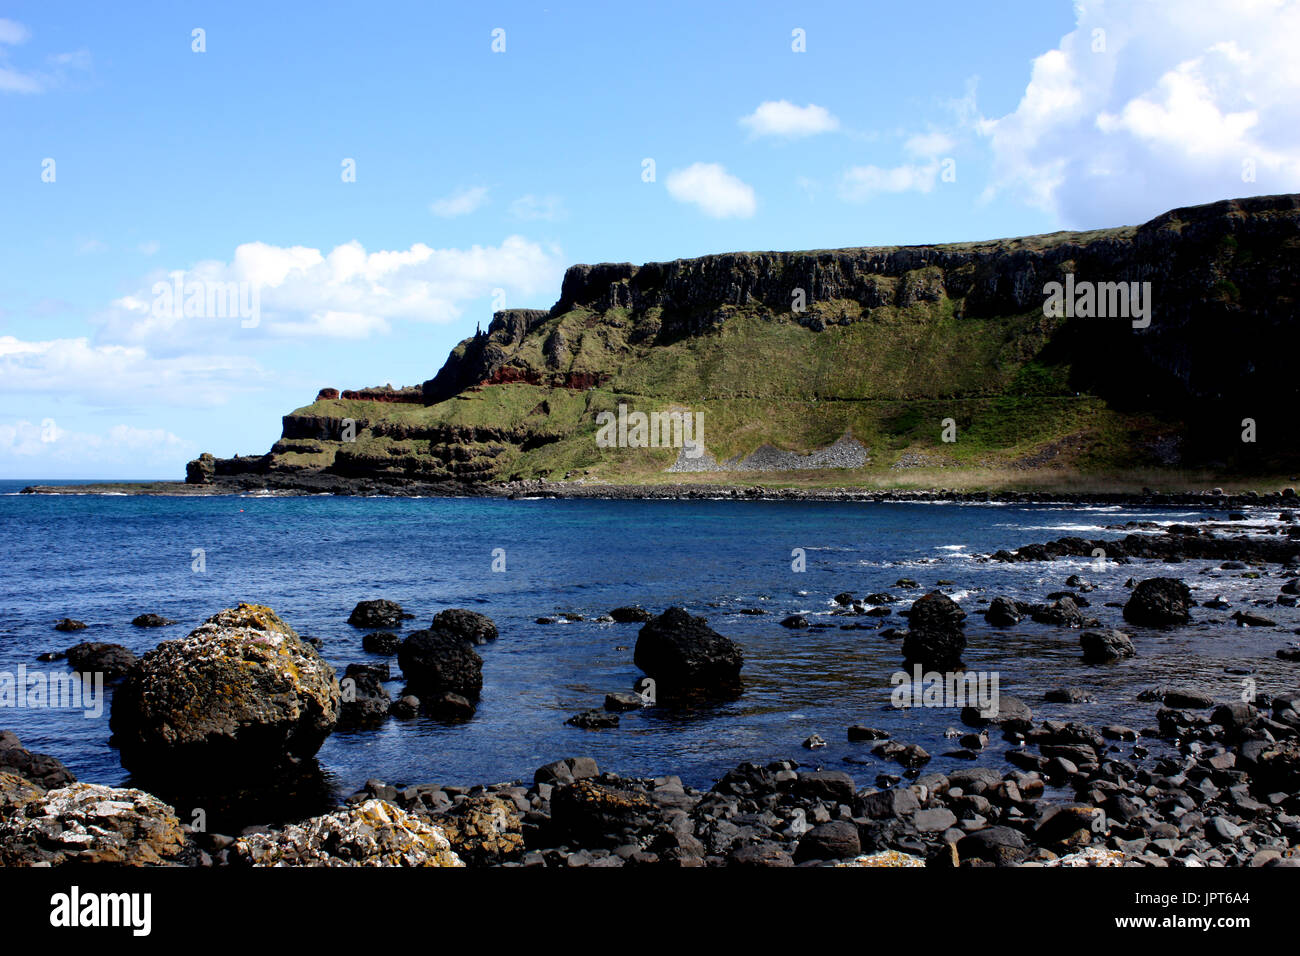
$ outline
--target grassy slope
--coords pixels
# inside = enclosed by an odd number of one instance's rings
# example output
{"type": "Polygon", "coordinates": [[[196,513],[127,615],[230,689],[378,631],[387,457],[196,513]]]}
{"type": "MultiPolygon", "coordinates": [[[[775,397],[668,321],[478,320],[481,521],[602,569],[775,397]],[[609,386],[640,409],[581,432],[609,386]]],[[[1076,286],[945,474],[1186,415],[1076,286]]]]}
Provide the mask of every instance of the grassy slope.
{"type": "MultiPolygon", "coordinates": [[[[617,482],[719,482],[896,487],[1006,488],[1087,486],[1102,481],[1114,486],[1200,486],[1212,476],[1172,474],[1155,468],[1139,449],[1143,441],[1168,433],[1170,425],[1145,417],[1118,414],[1099,400],[1067,391],[1068,367],[1043,367],[1034,359],[1053,331],[1053,321],[1035,313],[986,319],[955,318],[954,303],[945,298],[932,302],[873,309],[865,319],[855,302],[825,302],[816,306],[829,323],[847,315],[851,322],[815,332],[786,317],[735,308],[717,332],[653,347],[646,345],[659,320],[652,314],[635,322],[620,309],[598,315],[582,309],[552,318],[527,338],[512,362],[543,369],[542,343],[557,329],[569,347],[563,371],[605,373],[604,386],[583,392],[517,383],[474,389],[431,407],[336,400],[319,401],[294,413],[390,422],[505,427],[563,435],[563,439],[524,451],[510,444],[496,460],[499,478],[582,476],[617,482]],[[600,449],[595,445],[596,415],[621,403],[645,412],[677,407],[704,413],[706,445],[718,460],[750,453],[764,443],[802,454],[829,444],[847,432],[868,446],[871,462],[865,469],[773,474],[664,474],[676,455],[668,449],[600,449]],[[941,441],[942,422],[949,417],[957,422],[957,442],[941,441]]],[[[428,452],[429,440],[376,437],[363,425],[354,448],[360,452],[393,455],[428,452]]],[[[294,441],[279,462],[321,468],[333,459],[335,443],[294,441]]]]}

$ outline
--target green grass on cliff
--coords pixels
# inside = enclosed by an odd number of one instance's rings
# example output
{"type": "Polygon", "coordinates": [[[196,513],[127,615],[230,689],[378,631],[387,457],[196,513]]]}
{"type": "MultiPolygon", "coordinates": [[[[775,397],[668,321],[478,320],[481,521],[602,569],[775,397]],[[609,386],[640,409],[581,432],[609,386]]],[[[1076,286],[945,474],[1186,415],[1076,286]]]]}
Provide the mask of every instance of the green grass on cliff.
{"type": "MultiPolygon", "coordinates": [[[[858,302],[818,302],[806,318],[827,324],[817,332],[787,316],[731,307],[715,331],[655,345],[659,316],[653,313],[634,320],[622,309],[599,314],[582,309],[550,318],[526,338],[512,362],[529,368],[602,374],[603,386],[583,391],[516,383],[474,388],[433,406],[338,400],[319,401],[292,414],[356,419],[359,431],[347,454],[397,462],[433,450],[418,430],[436,425],[496,429],[535,437],[527,450],[517,441],[471,440],[462,454],[491,462],[500,479],[581,476],[628,482],[695,479],[663,474],[677,456],[673,449],[601,449],[595,443],[597,412],[615,410],[620,402],[645,413],[683,407],[703,414],[706,447],[719,461],[752,453],[762,445],[805,454],[848,434],[867,445],[870,464],[860,471],[825,471],[806,481],[887,485],[930,469],[1003,472],[1011,476],[1045,471],[1099,473],[1146,466],[1139,449],[1162,434],[1163,423],[1119,414],[1097,399],[1068,391],[1068,366],[1042,364],[1038,358],[1056,323],[1038,313],[992,318],[961,318],[959,304],[946,299],[863,311],[858,302]],[[377,422],[417,433],[397,438],[374,434],[377,422]],[[956,422],[956,442],[942,441],[946,419],[956,422]]],[[[305,443],[294,439],[275,461],[287,467],[327,468],[341,446],[334,442],[305,443]]],[[[753,482],[755,472],[739,472],[732,479],[753,482]]]]}

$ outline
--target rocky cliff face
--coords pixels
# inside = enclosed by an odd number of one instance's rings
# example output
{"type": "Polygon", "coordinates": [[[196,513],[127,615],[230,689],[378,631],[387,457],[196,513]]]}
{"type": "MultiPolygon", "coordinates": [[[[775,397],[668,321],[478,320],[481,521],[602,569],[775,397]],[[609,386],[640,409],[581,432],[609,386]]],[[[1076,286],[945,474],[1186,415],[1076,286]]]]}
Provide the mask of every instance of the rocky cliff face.
{"type": "MultiPolygon", "coordinates": [[[[952,245],[726,254],[663,263],[579,265],[569,268],[553,308],[496,312],[487,330],[459,343],[438,373],[417,389],[322,392],[315,404],[285,417],[283,439],[259,467],[291,471],[326,469],[341,475],[483,480],[527,473],[516,467],[529,451],[590,431],[595,412],[621,393],[654,402],[725,403],[713,417],[739,418],[743,402],[807,403],[816,426],[796,436],[769,432],[775,444],[806,451],[810,436],[828,444],[850,423],[858,436],[921,441],[898,424],[910,411],[880,403],[992,401],[1039,394],[1056,401],[1092,395],[1132,430],[1153,415],[1167,426],[1134,453],[1164,441],[1165,451],[1144,463],[1244,467],[1295,458],[1291,410],[1300,391],[1291,368],[1300,277],[1300,195],[1233,200],[1171,211],[1141,226],[952,245]],[[1045,289],[1054,281],[1081,289],[1091,283],[1122,283],[1148,295],[1149,311],[1141,320],[1044,314],[1045,289]],[[865,420],[838,419],[812,404],[829,400],[860,404],[865,420]],[[358,423],[368,441],[349,449],[340,432],[347,417],[358,423]],[[1253,421],[1258,441],[1240,441],[1245,418],[1253,421]],[[383,405],[410,407],[410,413],[383,412],[383,405]]],[[[190,469],[198,477],[254,467],[217,461],[190,469]]],[[[1010,414],[1001,410],[970,406],[966,416],[1010,414]]],[[[1095,422],[1061,442],[1090,434],[1095,422]]]]}

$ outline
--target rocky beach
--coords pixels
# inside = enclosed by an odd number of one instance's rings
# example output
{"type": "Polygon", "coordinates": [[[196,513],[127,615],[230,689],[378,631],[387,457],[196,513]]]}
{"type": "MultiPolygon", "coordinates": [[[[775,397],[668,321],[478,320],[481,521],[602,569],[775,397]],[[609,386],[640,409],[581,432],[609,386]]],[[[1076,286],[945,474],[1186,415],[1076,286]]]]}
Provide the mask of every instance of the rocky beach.
{"type": "MultiPolygon", "coordinates": [[[[976,564],[1050,563],[1078,558],[1123,569],[1124,583],[1101,588],[1076,570],[1035,601],[972,592],[952,580],[929,591],[905,577],[887,592],[823,594],[829,613],[790,616],[779,622],[793,636],[831,627],[893,644],[901,667],[961,675],[963,655],[1030,621],[1075,646],[1079,660],[1112,669],[1157,650],[1162,635],[1196,624],[1271,645],[1273,663],[1255,653],[1222,674],[1129,690],[1116,721],[1067,719],[1071,707],[1085,714],[1095,689],[1064,674],[1039,700],[1000,694],[993,711],[961,706],[938,749],[864,721],[812,734],[785,759],[741,762],[705,786],[689,785],[667,765],[656,777],[622,774],[575,749],[512,780],[472,783],[371,777],[352,795],[331,794],[314,766],[314,756],[331,733],[372,734],[389,722],[428,716],[453,729],[473,720],[482,690],[484,658],[502,653],[511,638],[483,611],[449,607],[422,628],[399,603],[378,597],[357,603],[347,623],[365,634],[366,659],[337,670],[269,606],[243,604],[215,614],[184,638],[165,641],[138,657],[124,646],[87,641],[48,655],[112,681],[111,740],[139,787],[79,782],[56,754],[33,753],[11,732],[0,734],[0,864],[15,866],[85,862],[212,867],[265,865],[539,867],[707,866],[1050,866],[1257,867],[1300,866],[1300,648],[1295,610],[1300,592],[1300,526],[1291,510],[1266,511],[1291,494],[1190,522],[1123,522],[1099,538],[1067,537],[974,556],[976,564]],[[251,793],[265,794],[270,779],[293,793],[272,812],[247,808],[251,793]],[[852,743],[853,754],[835,766],[823,759],[830,736],[852,743]],[[1215,593],[1218,580],[1242,582],[1231,603],[1215,593]],[[1178,570],[1190,561],[1202,569],[1185,581],[1178,570]],[[865,786],[843,766],[872,775],[865,786]],[[1050,705],[1067,720],[1039,716],[1050,705]]],[[[620,735],[620,715],[695,708],[746,694],[744,646],[682,608],[648,609],[631,602],[596,619],[632,629],[639,680],[574,715],[570,723],[592,735],[620,735]]],[[[139,630],[172,624],[161,615],[139,615],[139,630]]],[[[56,630],[81,630],[69,617],[56,630]]]]}

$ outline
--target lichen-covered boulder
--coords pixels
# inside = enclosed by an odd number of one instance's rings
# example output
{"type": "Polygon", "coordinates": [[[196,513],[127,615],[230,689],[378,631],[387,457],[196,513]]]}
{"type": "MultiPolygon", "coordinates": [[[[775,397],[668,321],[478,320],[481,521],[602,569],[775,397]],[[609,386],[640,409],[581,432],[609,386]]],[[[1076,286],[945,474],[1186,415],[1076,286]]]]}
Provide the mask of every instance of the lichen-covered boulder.
{"type": "Polygon", "coordinates": [[[525,852],[521,817],[515,805],[496,796],[482,795],[467,798],[436,818],[436,822],[442,827],[456,854],[469,865],[485,865],[498,864],[519,858],[525,852]]]}
{"type": "Polygon", "coordinates": [[[463,867],[463,863],[453,850],[444,831],[383,800],[371,799],[354,806],[266,833],[251,834],[236,841],[231,854],[234,862],[255,866],[309,866],[354,867],[404,866],[425,867],[463,867]]]}
{"type": "Polygon", "coordinates": [[[186,847],[186,837],[172,808],[153,796],[137,789],[122,789],[81,783],[54,790],[28,801],[0,821],[0,866],[60,865],[78,863],[148,866],[183,862],[178,859],[186,847]]]}
{"type": "Polygon", "coordinates": [[[341,704],[340,686],[330,665],[267,606],[244,604],[219,612],[182,639],[165,642],[143,656],[114,694],[110,724],[125,767],[132,770],[195,769],[218,773],[228,769],[241,771],[276,765],[288,757],[311,757],[337,723],[341,704]]]}
{"type": "Polygon", "coordinates": [[[46,790],[19,775],[6,771],[0,771],[0,819],[17,812],[20,808],[44,795],[46,790]]]}

